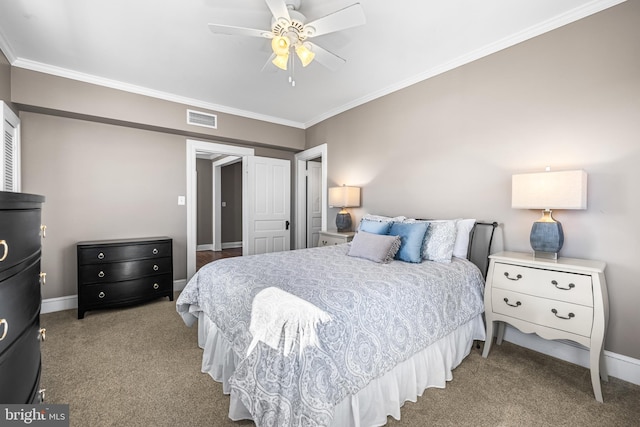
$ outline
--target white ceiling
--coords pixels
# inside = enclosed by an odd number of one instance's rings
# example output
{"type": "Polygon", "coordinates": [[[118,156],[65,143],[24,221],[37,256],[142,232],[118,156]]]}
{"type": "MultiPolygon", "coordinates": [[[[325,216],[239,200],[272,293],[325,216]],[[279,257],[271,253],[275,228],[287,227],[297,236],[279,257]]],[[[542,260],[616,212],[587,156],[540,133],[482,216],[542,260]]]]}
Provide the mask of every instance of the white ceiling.
{"type": "MultiPolygon", "coordinates": [[[[295,71],[296,87],[288,85],[288,72],[279,70],[270,64],[262,70],[271,53],[269,39],[213,34],[206,24],[215,23],[270,30],[271,16],[265,0],[12,0],[0,2],[0,47],[12,65],[229,113],[304,128],[348,109],[615,5],[623,0],[360,0],[367,20],[365,25],[313,38],[315,43],[347,60],[338,71],[330,71],[315,61],[305,68],[299,65],[295,71]]],[[[299,11],[312,20],[349,5],[358,0],[303,0],[299,11]]]]}

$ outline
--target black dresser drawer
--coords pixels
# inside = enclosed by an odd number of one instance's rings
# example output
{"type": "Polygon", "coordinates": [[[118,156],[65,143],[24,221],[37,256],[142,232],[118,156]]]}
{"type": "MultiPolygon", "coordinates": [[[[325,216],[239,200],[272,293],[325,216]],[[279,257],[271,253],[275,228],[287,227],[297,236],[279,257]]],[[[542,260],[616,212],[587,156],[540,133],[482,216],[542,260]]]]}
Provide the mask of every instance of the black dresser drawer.
{"type": "Polygon", "coordinates": [[[85,284],[95,283],[118,282],[116,281],[130,280],[151,275],[164,274],[172,271],[172,258],[164,258],[144,260],[124,261],[107,264],[96,264],[84,265],[79,267],[79,277],[81,282],[85,284]]]}
{"type": "Polygon", "coordinates": [[[77,244],[78,265],[77,269],[78,287],[78,319],[84,318],[85,311],[131,304],[166,296],[173,301],[173,272],[172,239],[167,237],[81,242],[77,244]]]}
{"type": "Polygon", "coordinates": [[[41,372],[39,331],[41,299],[40,268],[41,264],[41,214],[44,197],[39,195],[0,191],[0,404],[29,404],[40,400],[39,385],[41,372]]]}
{"type": "Polygon", "coordinates": [[[39,317],[36,317],[16,340],[11,347],[0,353],[0,403],[7,404],[20,404],[31,403],[34,398],[34,391],[38,389],[41,359],[39,333],[39,317]]]}
{"type": "Polygon", "coordinates": [[[104,304],[127,303],[164,296],[168,296],[168,293],[173,291],[172,287],[173,279],[169,274],[147,277],[140,279],[111,283],[96,284],[86,285],[83,290],[82,301],[87,308],[104,304]]]}
{"type": "Polygon", "coordinates": [[[39,279],[40,265],[40,258],[37,258],[31,265],[19,273],[1,282],[0,283],[0,300],[1,304],[0,309],[0,336],[0,354],[16,340],[33,321],[34,319],[39,317],[41,302],[41,287],[39,279]]]}
{"type": "Polygon", "coordinates": [[[40,252],[41,244],[40,228],[41,226],[41,213],[40,209],[31,209],[27,210],[0,210],[0,224],[11,224],[7,227],[3,227],[0,231],[0,264],[0,273],[24,261],[36,253],[40,252]]]}
{"type": "Polygon", "coordinates": [[[130,260],[154,258],[171,257],[172,246],[170,241],[160,241],[148,243],[134,243],[91,246],[84,246],[79,249],[78,254],[78,263],[83,264],[107,263],[130,260]]]}

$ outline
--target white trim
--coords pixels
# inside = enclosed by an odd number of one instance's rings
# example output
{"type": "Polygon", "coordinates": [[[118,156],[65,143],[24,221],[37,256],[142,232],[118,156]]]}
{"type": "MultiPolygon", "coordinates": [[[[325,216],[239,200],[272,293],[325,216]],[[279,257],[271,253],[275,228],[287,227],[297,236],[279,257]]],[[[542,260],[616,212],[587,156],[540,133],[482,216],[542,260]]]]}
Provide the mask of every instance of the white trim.
{"type": "Polygon", "coordinates": [[[174,292],[181,291],[184,289],[187,283],[188,282],[184,279],[180,279],[178,280],[174,280],[173,283],[173,290],[174,292]]]}
{"type": "Polygon", "coordinates": [[[222,204],[221,189],[222,184],[221,173],[221,168],[241,161],[241,158],[236,156],[227,156],[212,162],[212,233],[213,251],[219,251],[223,249],[222,238],[222,217],[221,213],[222,209],[221,202],[222,204]]]}
{"type": "Polygon", "coordinates": [[[204,244],[202,245],[197,245],[196,250],[197,251],[214,251],[213,244],[204,244]]]}
{"type": "Polygon", "coordinates": [[[186,105],[247,118],[298,128],[304,129],[304,124],[299,122],[238,109],[218,104],[215,104],[192,98],[185,97],[132,84],[122,82],[63,68],[50,65],[22,58],[16,58],[10,65],[16,67],[48,74],[105,87],[124,91],[186,105]]]}
{"type": "Polygon", "coordinates": [[[628,0],[596,0],[587,4],[555,17],[545,22],[538,24],[485,46],[421,73],[364,96],[320,115],[305,123],[304,128],[306,129],[329,118],[366,103],[451,70],[515,45],[586,17],[621,3],[628,0]]]}
{"type": "Polygon", "coordinates": [[[43,314],[60,311],[72,309],[77,309],[78,305],[78,295],[72,295],[70,296],[59,297],[57,298],[43,299],[41,305],[41,314],[43,314]]]}
{"type": "Polygon", "coordinates": [[[295,248],[300,249],[305,247],[306,235],[306,170],[306,161],[320,157],[322,166],[321,179],[322,183],[321,196],[322,222],[321,231],[327,231],[327,188],[328,166],[328,145],[325,143],[296,154],[295,155],[294,165],[295,171],[295,186],[294,190],[295,198],[295,248]]]}
{"type": "Polygon", "coordinates": [[[243,247],[243,242],[241,241],[237,241],[239,242],[228,242],[222,243],[222,249],[241,248],[243,247]]]}
{"type": "MultiPolygon", "coordinates": [[[[73,309],[77,309],[78,305],[78,296],[76,295],[53,298],[43,299],[41,305],[41,314],[43,314],[61,311],[73,309]]],[[[182,279],[173,281],[173,292],[180,291],[186,286],[186,280],[182,279]]]]}
{"type": "MultiPolygon", "coordinates": [[[[197,224],[197,211],[196,207],[197,193],[196,159],[199,153],[227,155],[245,157],[254,154],[254,149],[188,139],[186,141],[186,199],[187,221],[187,232],[186,259],[187,275],[186,280],[188,280],[195,274],[196,270],[197,224]]],[[[243,233],[243,241],[247,238],[245,233],[243,233]]],[[[246,193],[243,190],[243,199],[246,193]]]]}
{"type": "MultiPolygon", "coordinates": [[[[587,348],[571,341],[557,340],[546,340],[534,334],[526,334],[509,325],[506,325],[504,339],[514,344],[584,367],[589,369],[589,352],[587,348]]],[[[605,364],[608,375],[640,386],[640,360],[605,350],[604,355],[605,364]]]]}

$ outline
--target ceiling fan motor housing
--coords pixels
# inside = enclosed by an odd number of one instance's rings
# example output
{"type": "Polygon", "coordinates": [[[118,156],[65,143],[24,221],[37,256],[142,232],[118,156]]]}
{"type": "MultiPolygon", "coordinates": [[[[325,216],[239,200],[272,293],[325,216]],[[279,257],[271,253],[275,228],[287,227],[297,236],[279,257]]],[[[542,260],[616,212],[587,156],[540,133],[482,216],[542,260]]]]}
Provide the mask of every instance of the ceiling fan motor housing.
{"type": "Polygon", "coordinates": [[[298,41],[303,41],[308,37],[312,36],[313,28],[305,26],[306,17],[300,13],[294,10],[289,11],[291,20],[281,19],[272,23],[272,31],[275,36],[287,37],[291,40],[291,44],[294,44],[298,41]]]}

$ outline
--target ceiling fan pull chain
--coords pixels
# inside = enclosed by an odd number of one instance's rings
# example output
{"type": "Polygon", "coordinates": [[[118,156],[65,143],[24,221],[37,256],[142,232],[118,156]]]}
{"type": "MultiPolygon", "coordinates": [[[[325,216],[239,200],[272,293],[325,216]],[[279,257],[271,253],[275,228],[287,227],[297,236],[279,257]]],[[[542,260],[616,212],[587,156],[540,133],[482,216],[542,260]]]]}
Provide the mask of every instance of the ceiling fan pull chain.
{"type": "Polygon", "coordinates": [[[292,87],[295,87],[295,60],[294,55],[290,54],[289,56],[290,64],[290,72],[289,81],[292,87]]]}

